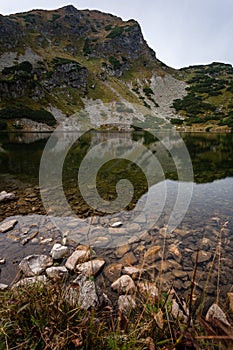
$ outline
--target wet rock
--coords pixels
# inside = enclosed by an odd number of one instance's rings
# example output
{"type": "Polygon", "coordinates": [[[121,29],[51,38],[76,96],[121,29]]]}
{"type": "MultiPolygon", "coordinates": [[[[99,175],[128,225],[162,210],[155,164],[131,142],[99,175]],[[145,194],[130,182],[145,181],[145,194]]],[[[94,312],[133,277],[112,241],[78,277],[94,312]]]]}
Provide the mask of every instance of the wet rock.
{"type": "Polygon", "coordinates": [[[43,275],[41,276],[30,277],[22,279],[13,285],[13,288],[15,288],[23,286],[27,286],[35,284],[44,284],[48,281],[47,280],[46,276],[43,275]]]}
{"type": "Polygon", "coordinates": [[[148,281],[143,281],[145,282],[138,282],[137,286],[139,293],[143,294],[148,300],[149,297],[149,300],[154,300],[158,298],[158,288],[157,288],[155,283],[152,283],[148,281]]]}
{"type": "Polygon", "coordinates": [[[137,233],[141,231],[141,226],[137,223],[133,223],[127,226],[127,231],[130,233],[137,233]]]}
{"type": "Polygon", "coordinates": [[[82,248],[84,249],[79,249],[74,251],[72,254],[67,260],[65,264],[66,268],[67,268],[70,270],[74,270],[77,264],[79,263],[88,261],[90,258],[90,248],[88,247],[82,248]]]}
{"type": "Polygon", "coordinates": [[[118,307],[119,311],[121,311],[126,315],[128,315],[129,314],[131,310],[136,308],[136,303],[134,297],[130,295],[120,295],[118,299],[118,307]]]}
{"type": "Polygon", "coordinates": [[[0,191],[0,203],[3,202],[8,202],[6,201],[14,200],[15,198],[15,194],[13,193],[7,193],[6,191],[2,191],[1,193],[0,191]]]}
{"type": "MultiPolygon", "coordinates": [[[[212,255],[211,252],[201,251],[199,251],[198,256],[198,263],[201,263],[209,261],[212,255]]],[[[192,254],[192,260],[194,264],[196,261],[196,257],[197,253],[196,252],[192,254]]]]}
{"type": "Polygon", "coordinates": [[[89,280],[83,283],[81,287],[78,299],[78,303],[81,309],[87,310],[91,308],[95,308],[99,305],[99,301],[98,296],[96,292],[96,287],[94,282],[89,280]]]}
{"type": "Polygon", "coordinates": [[[146,247],[143,245],[139,245],[135,248],[134,252],[135,254],[139,254],[139,255],[143,253],[145,251],[146,247]]]}
{"type": "Polygon", "coordinates": [[[127,236],[127,232],[125,228],[120,227],[114,228],[115,227],[110,227],[109,229],[109,233],[110,237],[112,235],[120,235],[127,236]]]}
{"type": "Polygon", "coordinates": [[[69,250],[67,246],[64,246],[58,243],[55,243],[53,247],[50,253],[50,254],[54,260],[58,260],[63,258],[67,255],[68,251],[69,250]]]}
{"type": "Polygon", "coordinates": [[[9,287],[8,285],[0,283],[0,290],[3,291],[7,290],[9,287]]]}
{"type": "Polygon", "coordinates": [[[178,270],[173,270],[172,272],[175,277],[178,278],[186,278],[188,275],[186,271],[178,270]]]}
{"type": "Polygon", "coordinates": [[[3,233],[8,231],[14,228],[14,227],[17,223],[18,221],[14,219],[13,219],[11,220],[10,220],[0,224],[0,233],[3,233]]]}
{"type": "Polygon", "coordinates": [[[175,229],[174,232],[176,234],[183,237],[187,236],[190,232],[182,229],[175,229]]]}
{"type": "Polygon", "coordinates": [[[219,306],[215,303],[214,302],[208,310],[205,319],[210,322],[214,319],[220,320],[222,322],[228,326],[230,326],[230,323],[229,323],[225,314],[219,306]]]}
{"type": "Polygon", "coordinates": [[[116,221],[118,222],[115,222],[111,224],[110,223],[110,227],[115,228],[122,226],[122,222],[120,221],[116,221]]]}
{"type": "Polygon", "coordinates": [[[121,246],[116,249],[115,254],[117,257],[118,258],[122,258],[130,249],[130,248],[129,244],[126,244],[121,246]]]}
{"type": "Polygon", "coordinates": [[[135,286],[134,282],[131,277],[127,275],[126,275],[121,276],[121,277],[111,284],[111,288],[119,293],[129,293],[134,291],[135,290],[135,286]]]}
{"type": "Polygon", "coordinates": [[[118,263],[114,263],[112,264],[107,266],[104,271],[104,274],[109,281],[112,282],[113,282],[121,276],[121,273],[123,265],[118,263]]]}
{"type": "Polygon", "coordinates": [[[149,264],[150,263],[154,262],[156,259],[157,255],[161,248],[160,246],[154,246],[150,247],[145,253],[144,256],[145,262],[149,264]]]}
{"type": "Polygon", "coordinates": [[[26,257],[20,262],[19,267],[19,269],[23,272],[25,276],[29,277],[38,275],[44,272],[46,268],[52,265],[53,263],[53,261],[51,257],[44,255],[31,255],[26,257]]]}
{"type": "Polygon", "coordinates": [[[56,266],[58,267],[53,266],[46,269],[46,275],[50,278],[55,280],[59,279],[63,279],[67,277],[68,277],[68,271],[65,266],[56,266]]]}
{"type": "Polygon", "coordinates": [[[170,245],[168,250],[169,252],[178,263],[180,263],[182,258],[182,255],[178,247],[174,244],[171,245],[171,247],[170,245]]]}
{"type": "Polygon", "coordinates": [[[52,242],[54,240],[51,238],[44,238],[46,239],[41,239],[40,243],[43,244],[47,244],[52,242]]]}
{"type": "Polygon", "coordinates": [[[173,260],[166,260],[164,261],[157,262],[153,265],[158,271],[162,271],[165,272],[169,271],[173,269],[180,270],[182,270],[182,266],[180,264],[173,260]]]}
{"type": "Polygon", "coordinates": [[[232,292],[228,292],[227,295],[228,298],[230,311],[233,313],[233,293],[232,292]]]}
{"type": "Polygon", "coordinates": [[[133,253],[134,252],[128,252],[130,253],[126,253],[123,257],[123,258],[120,259],[119,262],[120,263],[123,265],[132,265],[136,263],[137,263],[137,259],[133,253]]]}
{"type": "Polygon", "coordinates": [[[101,269],[104,265],[105,264],[105,260],[103,259],[97,259],[76,265],[75,271],[79,272],[88,277],[92,276],[96,276],[101,269]]]}
{"type": "MultiPolygon", "coordinates": [[[[35,240],[35,238],[38,234],[40,232],[36,231],[34,232],[30,235],[22,240],[21,243],[23,245],[27,244],[29,241],[33,241],[34,238],[35,240]]],[[[36,243],[38,242],[37,240],[36,243]]]]}

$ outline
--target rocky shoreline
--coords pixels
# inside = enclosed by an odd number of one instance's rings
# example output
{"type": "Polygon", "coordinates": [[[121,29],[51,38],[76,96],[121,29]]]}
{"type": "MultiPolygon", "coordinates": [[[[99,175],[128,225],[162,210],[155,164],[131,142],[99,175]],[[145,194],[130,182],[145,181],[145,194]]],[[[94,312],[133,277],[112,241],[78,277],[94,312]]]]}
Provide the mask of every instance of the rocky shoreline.
{"type": "MultiPolygon", "coordinates": [[[[216,221],[212,220],[212,226],[215,222],[215,230],[211,226],[205,228],[215,232],[215,237],[211,240],[205,237],[202,231],[202,238],[198,237],[198,232],[178,229],[168,235],[165,227],[156,227],[137,236],[132,235],[128,242],[117,247],[103,247],[100,238],[96,237],[97,244],[85,245],[74,240],[72,233],[75,229],[70,221],[70,237],[67,231],[62,233],[51,221],[49,217],[40,215],[9,217],[0,224],[0,241],[2,248],[0,256],[1,267],[0,280],[3,284],[12,286],[16,280],[25,277],[31,277],[39,275],[26,272],[21,267],[27,259],[35,257],[46,256],[50,266],[46,266],[40,273],[44,273],[48,276],[47,267],[53,269],[51,273],[57,276],[64,274],[69,275],[71,280],[77,272],[83,274],[83,268],[92,269],[93,262],[101,269],[101,273],[93,273],[99,285],[111,290],[112,283],[125,274],[137,279],[138,278],[149,281],[155,286],[159,284],[161,290],[166,291],[171,287],[176,289],[181,295],[187,295],[189,291],[198,254],[195,288],[195,297],[198,298],[206,288],[207,274],[209,280],[206,292],[211,301],[215,298],[218,270],[216,254],[216,248],[219,238],[216,221]],[[90,266],[85,264],[80,271],[76,265],[89,262],[90,266]],[[54,252],[61,250],[62,256],[56,256],[54,252]],[[86,257],[83,262],[82,256],[86,257]],[[97,242],[101,243],[99,247],[97,242]]],[[[231,260],[225,255],[221,258],[224,263],[221,272],[221,291],[224,296],[232,290],[231,271],[231,260]]],[[[226,226],[221,229],[221,236],[223,244],[228,238],[229,232],[226,226]]],[[[115,232],[123,230],[124,225],[119,223],[115,227],[111,227],[115,232]]],[[[87,276],[83,276],[90,278],[90,271],[87,276]]],[[[82,235],[87,235],[83,230],[82,235]]],[[[96,232],[100,233],[100,227],[96,232]]]]}

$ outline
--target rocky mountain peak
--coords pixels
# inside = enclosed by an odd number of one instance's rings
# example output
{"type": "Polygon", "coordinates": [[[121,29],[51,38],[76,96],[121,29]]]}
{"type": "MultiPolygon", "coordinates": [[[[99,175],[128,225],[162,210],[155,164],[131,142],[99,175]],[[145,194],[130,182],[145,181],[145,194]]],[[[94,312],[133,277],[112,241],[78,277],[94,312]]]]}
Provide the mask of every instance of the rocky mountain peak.
{"type": "Polygon", "coordinates": [[[62,8],[66,14],[77,14],[75,13],[79,12],[77,8],[76,8],[72,5],[68,5],[63,7],[62,8]]]}

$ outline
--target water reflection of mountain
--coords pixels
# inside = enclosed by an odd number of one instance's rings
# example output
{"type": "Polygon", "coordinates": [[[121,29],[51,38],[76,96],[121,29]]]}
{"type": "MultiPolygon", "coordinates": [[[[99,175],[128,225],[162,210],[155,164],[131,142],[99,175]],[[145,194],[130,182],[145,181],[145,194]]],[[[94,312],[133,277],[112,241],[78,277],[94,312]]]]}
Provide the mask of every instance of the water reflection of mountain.
{"type": "Polygon", "coordinates": [[[222,179],[233,176],[233,134],[210,134],[207,133],[203,134],[183,134],[182,136],[187,147],[189,151],[193,166],[194,176],[194,181],[197,183],[202,183],[211,182],[218,179],[222,179]]]}
{"type": "MultiPolygon", "coordinates": [[[[177,169],[177,163],[185,170],[186,161],[181,152],[176,153],[180,159],[175,159],[170,152],[170,149],[179,151],[183,147],[182,140],[183,139],[189,152],[193,166],[194,176],[194,182],[199,183],[204,183],[211,182],[215,180],[233,176],[233,134],[182,134],[182,139],[175,135],[165,133],[154,136],[150,133],[146,132],[125,133],[111,132],[92,132],[84,135],[72,146],[66,158],[64,166],[64,178],[70,181],[71,177],[77,179],[77,173],[81,162],[83,158],[90,150],[93,147],[101,144],[98,155],[100,157],[107,152],[114,151],[116,157],[125,154],[129,157],[133,157],[132,148],[134,142],[145,146],[153,155],[161,165],[166,178],[172,180],[178,180],[177,169]],[[108,140],[113,142],[107,143],[108,140]]],[[[10,134],[5,133],[0,135],[0,173],[8,173],[16,175],[20,177],[28,177],[29,182],[31,177],[38,178],[40,162],[41,156],[49,135],[47,134],[40,135],[28,133],[24,135],[10,134]]],[[[101,168],[99,175],[99,180],[102,189],[105,183],[107,188],[116,184],[119,179],[127,175],[129,180],[133,180],[134,186],[140,186],[140,194],[147,190],[147,186],[145,176],[139,167],[128,161],[118,160],[109,162],[101,168]]],[[[141,155],[138,160],[150,170],[150,157],[145,153],[144,159],[141,155]]],[[[59,139],[64,140],[69,139],[71,134],[59,135],[59,139]]],[[[56,150],[56,138],[51,150],[52,151],[56,150]]],[[[159,175],[156,182],[163,180],[159,175]]]]}

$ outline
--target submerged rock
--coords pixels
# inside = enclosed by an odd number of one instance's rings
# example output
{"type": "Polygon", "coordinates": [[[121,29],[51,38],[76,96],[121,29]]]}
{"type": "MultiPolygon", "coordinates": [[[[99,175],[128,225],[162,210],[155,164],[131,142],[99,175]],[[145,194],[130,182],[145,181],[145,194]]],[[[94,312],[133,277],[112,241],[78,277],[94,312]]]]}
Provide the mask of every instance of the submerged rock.
{"type": "Polygon", "coordinates": [[[25,276],[30,277],[38,275],[44,272],[46,268],[52,265],[53,265],[53,261],[51,257],[44,255],[31,255],[26,257],[20,262],[19,267],[19,269],[23,272],[25,276]]]}
{"type": "Polygon", "coordinates": [[[15,198],[15,194],[13,193],[7,193],[6,191],[2,191],[1,193],[0,191],[0,203],[3,202],[8,202],[6,201],[14,200],[15,198]]]}
{"type": "Polygon", "coordinates": [[[146,263],[150,263],[155,261],[157,257],[157,253],[160,251],[161,247],[159,246],[153,246],[151,247],[146,251],[144,255],[145,261],[146,263]]]}
{"type": "Polygon", "coordinates": [[[0,223],[0,233],[3,233],[8,231],[14,228],[14,227],[17,223],[18,221],[14,219],[7,221],[2,223],[1,225],[0,223]]]}
{"type": "MultiPolygon", "coordinates": [[[[212,255],[211,252],[201,251],[199,251],[198,256],[198,263],[201,263],[209,261],[212,255]]],[[[196,252],[192,254],[192,260],[194,264],[196,261],[196,257],[197,253],[196,252]]]]}

